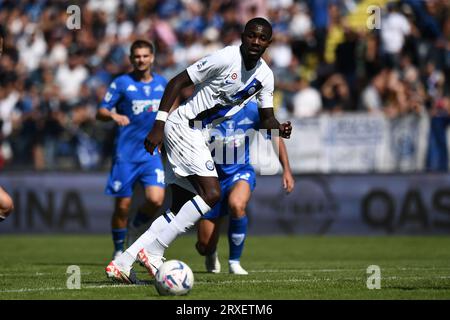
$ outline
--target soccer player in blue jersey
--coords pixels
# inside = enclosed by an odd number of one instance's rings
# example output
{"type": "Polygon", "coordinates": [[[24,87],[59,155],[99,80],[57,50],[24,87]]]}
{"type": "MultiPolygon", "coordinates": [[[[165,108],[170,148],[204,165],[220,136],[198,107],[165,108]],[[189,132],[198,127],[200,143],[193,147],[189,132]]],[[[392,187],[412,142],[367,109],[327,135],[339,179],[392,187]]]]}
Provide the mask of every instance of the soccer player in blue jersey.
{"type": "Polygon", "coordinates": [[[245,106],[252,99],[256,97],[261,128],[278,130],[280,137],[289,138],[292,131],[291,122],[279,123],[274,115],[273,105],[274,75],[262,56],[272,41],[272,26],[265,18],[254,18],[247,22],[241,36],[242,44],[238,46],[228,46],[196,62],[170,80],[162,98],[155,123],[144,141],[146,150],[153,155],[160,148],[163,140],[171,173],[182,181],[185,186],[195,192],[195,196],[185,202],[171,222],[161,226],[155,235],[147,231],[121,255],[109,263],[105,270],[108,277],[129,284],[132,266],[137,257],[143,263],[151,275],[155,275],[164,260],[164,252],[177,237],[191,228],[201,217],[212,209],[221,200],[221,189],[215,165],[206,140],[210,128],[233,115],[245,106]],[[168,114],[182,90],[193,85],[195,91],[186,102],[168,114]]]}
{"type": "MultiPolygon", "coordinates": [[[[248,137],[251,141],[260,126],[257,103],[251,102],[230,118],[215,127],[213,138],[215,148],[214,153],[223,152],[220,159],[226,159],[226,155],[233,155],[233,161],[215,161],[222,192],[222,197],[218,204],[201,218],[198,225],[198,240],[196,247],[199,253],[205,256],[205,264],[207,272],[218,273],[221,268],[216,248],[219,240],[220,225],[224,217],[230,214],[228,233],[229,255],[229,273],[243,275],[249,274],[240,264],[242,254],[247,233],[248,219],[246,215],[246,208],[256,184],[254,169],[250,162],[250,141],[244,141],[248,137]],[[240,154],[245,159],[238,159],[240,154]],[[239,152],[243,147],[245,152],[239,152]]],[[[279,153],[279,159],[283,169],[282,184],[288,194],[293,190],[295,182],[290,168],[287,151],[283,141],[278,137],[274,137],[275,146],[279,153]]]]}
{"type": "Polygon", "coordinates": [[[136,229],[150,220],[163,203],[165,190],[163,165],[159,153],[148,154],[141,144],[148,132],[148,128],[153,125],[167,81],[161,76],[151,71],[151,67],[155,58],[154,45],[146,40],[137,40],[131,45],[130,54],[130,60],[134,70],[130,73],[122,75],[114,79],[98,109],[96,119],[103,121],[114,121],[119,126],[116,138],[111,170],[105,191],[109,195],[115,197],[115,204],[112,219],[112,236],[114,244],[114,258],[123,252],[128,229],[128,219],[133,189],[136,182],[140,182],[144,188],[146,202],[139,209],[129,227],[136,229]]]}

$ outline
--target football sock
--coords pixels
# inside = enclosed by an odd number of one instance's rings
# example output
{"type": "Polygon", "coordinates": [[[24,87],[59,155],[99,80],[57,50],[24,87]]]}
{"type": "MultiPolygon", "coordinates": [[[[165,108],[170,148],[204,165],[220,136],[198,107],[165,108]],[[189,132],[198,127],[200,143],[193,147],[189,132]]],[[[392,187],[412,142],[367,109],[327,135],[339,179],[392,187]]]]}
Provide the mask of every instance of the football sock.
{"type": "Polygon", "coordinates": [[[150,215],[147,214],[140,211],[138,211],[135,216],[132,222],[132,226],[135,228],[137,228],[143,225],[148,223],[151,219],[150,215]]]}
{"type": "Polygon", "coordinates": [[[128,253],[134,257],[136,257],[138,253],[142,248],[146,248],[155,240],[157,235],[174,219],[173,213],[168,210],[156,219],[151,225],[148,230],[139,237],[126,251],[128,253]]]}
{"type": "Polygon", "coordinates": [[[163,256],[165,250],[176,238],[176,237],[190,229],[200,218],[204,214],[211,210],[211,209],[200,196],[196,195],[194,198],[186,202],[172,221],[158,235],[155,241],[148,247],[145,249],[150,253],[163,256]]]}
{"type": "Polygon", "coordinates": [[[229,259],[230,263],[233,262],[239,262],[243,251],[245,239],[247,234],[248,219],[246,215],[238,219],[231,218],[230,220],[228,232],[229,252],[229,259]]]}
{"type": "Polygon", "coordinates": [[[112,237],[114,245],[114,250],[117,251],[123,251],[124,249],[124,245],[127,232],[127,228],[120,228],[118,229],[112,229],[112,237]]]}

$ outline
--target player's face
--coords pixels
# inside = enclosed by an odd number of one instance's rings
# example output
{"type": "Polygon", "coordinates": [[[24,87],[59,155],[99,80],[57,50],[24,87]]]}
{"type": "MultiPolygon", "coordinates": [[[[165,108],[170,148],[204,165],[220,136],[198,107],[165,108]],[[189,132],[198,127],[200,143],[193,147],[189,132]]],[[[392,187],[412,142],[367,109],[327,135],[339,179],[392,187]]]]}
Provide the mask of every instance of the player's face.
{"type": "Polygon", "coordinates": [[[133,64],[134,68],[140,71],[145,71],[149,69],[150,69],[151,65],[152,64],[154,59],[154,55],[152,53],[149,48],[143,47],[145,48],[136,48],[130,58],[131,63],[133,64]]]}
{"type": "Polygon", "coordinates": [[[242,46],[246,56],[252,59],[259,59],[263,54],[271,42],[270,31],[262,25],[253,24],[244,31],[242,35],[242,46]]]}

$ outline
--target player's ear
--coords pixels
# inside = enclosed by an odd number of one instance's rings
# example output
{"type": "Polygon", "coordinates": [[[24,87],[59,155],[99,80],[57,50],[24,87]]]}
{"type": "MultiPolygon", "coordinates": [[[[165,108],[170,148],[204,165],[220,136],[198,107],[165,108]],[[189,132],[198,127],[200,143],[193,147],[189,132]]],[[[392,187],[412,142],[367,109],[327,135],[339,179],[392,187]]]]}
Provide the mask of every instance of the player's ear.
{"type": "Polygon", "coordinates": [[[151,56],[151,63],[152,65],[155,59],[155,57],[153,53],[151,56]]]}

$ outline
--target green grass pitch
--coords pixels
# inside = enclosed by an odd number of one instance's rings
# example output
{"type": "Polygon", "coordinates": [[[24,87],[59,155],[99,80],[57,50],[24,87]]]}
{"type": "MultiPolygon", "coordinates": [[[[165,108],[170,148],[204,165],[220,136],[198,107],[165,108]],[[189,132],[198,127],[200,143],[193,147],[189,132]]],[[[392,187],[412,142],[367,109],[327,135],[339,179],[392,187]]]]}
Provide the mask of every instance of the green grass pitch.
{"type": "Polygon", "coordinates": [[[194,271],[195,283],[191,294],[183,297],[159,297],[150,278],[142,267],[136,266],[138,277],[145,285],[125,285],[112,283],[105,277],[104,268],[110,260],[112,245],[109,235],[58,235],[52,236],[2,235],[0,239],[0,300],[9,299],[190,299],[200,300],[205,299],[283,300],[302,299],[450,299],[450,237],[423,237],[391,236],[375,237],[251,236],[247,239],[242,265],[251,273],[247,276],[228,275],[227,256],[228,251],[226,236],[222,236],[219,248],[222,266],[222,274],[209,274],[204,271],[203,257],[199,256],[194,249],[195,237],[191,235],[180,237],[165,254],[168,259],[179,259],[186,262],[194,271]],[[81,271],[81,289],[67,289],[66,283],[69,276],[66,272],[69,265],[78,265],[81,271]],[[367,271],[369,265],[379,265],[381,273],[380,289],[367,289],[367,280],[370,275],[367,271]]]}

